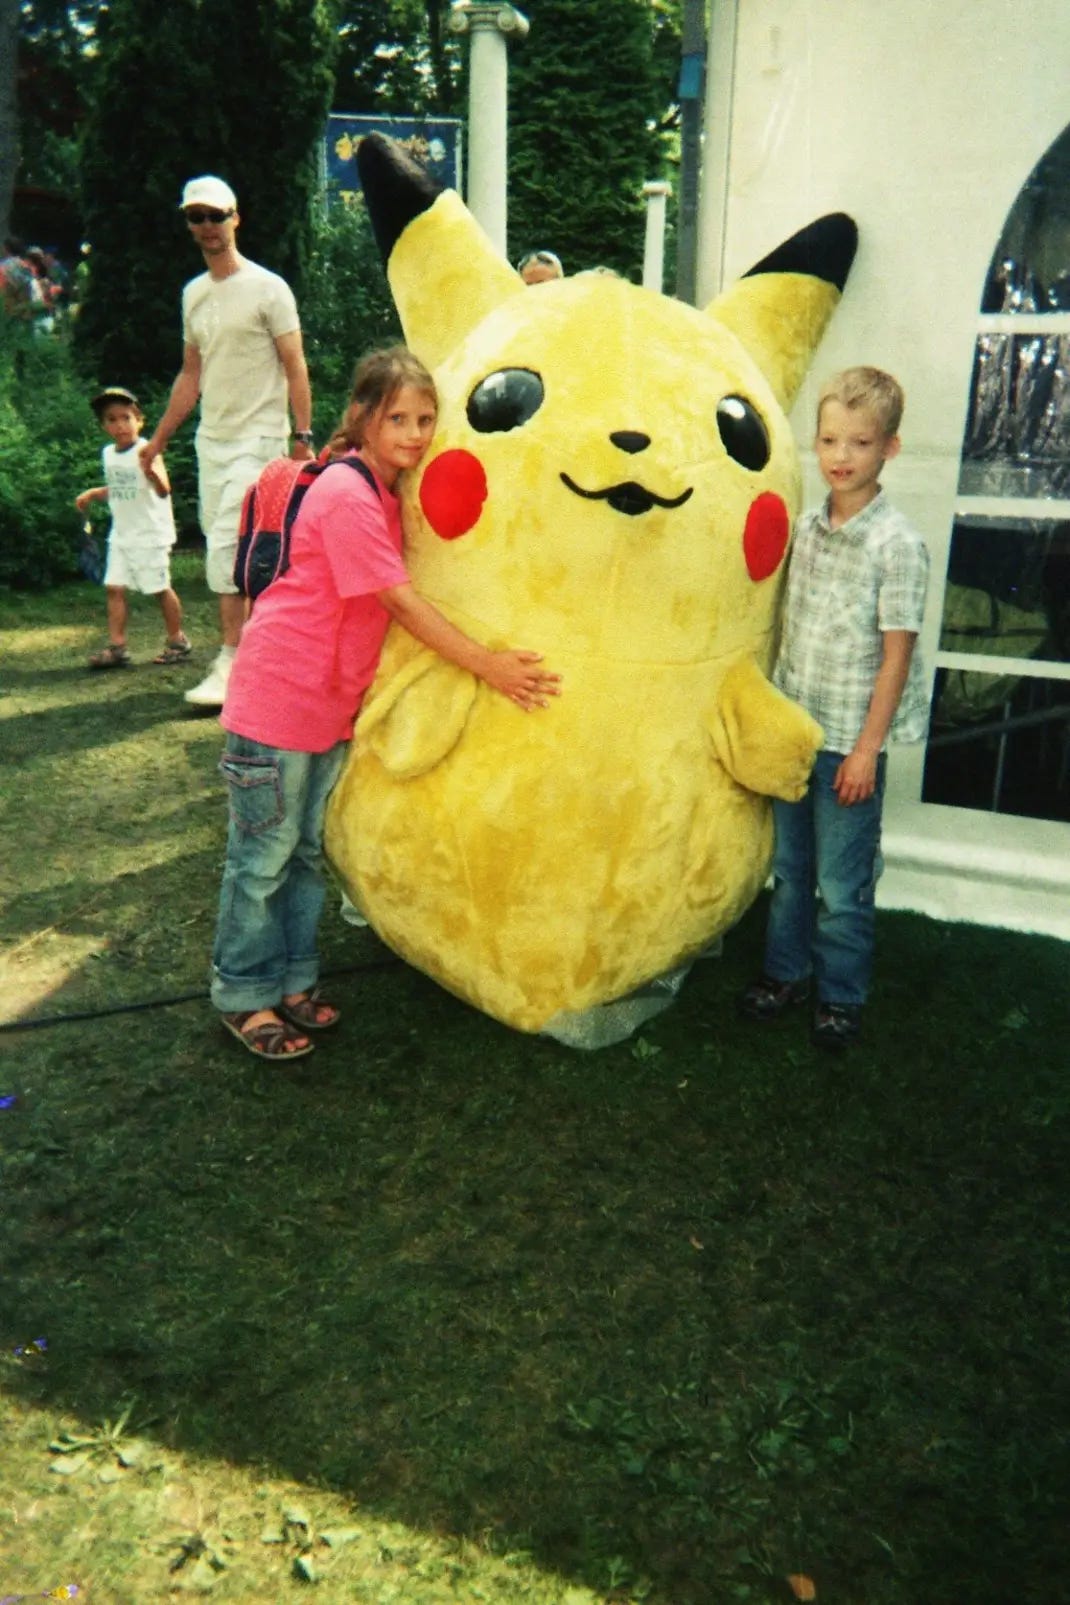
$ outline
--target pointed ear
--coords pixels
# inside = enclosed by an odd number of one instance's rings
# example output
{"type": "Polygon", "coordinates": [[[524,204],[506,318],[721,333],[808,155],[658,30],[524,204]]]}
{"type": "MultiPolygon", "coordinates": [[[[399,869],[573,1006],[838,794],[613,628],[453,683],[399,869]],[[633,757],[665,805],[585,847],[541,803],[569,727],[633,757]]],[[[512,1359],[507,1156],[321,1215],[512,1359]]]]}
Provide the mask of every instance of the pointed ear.
{"type": "Polygon", "coordinates": [[[717,297],[706,310],[710,315],[731,329],[761,369],[785,411],[789,409],[840,296],[857,247],[857,229],[852,219],[841,213],[826,215],[792,237],[752,268],[747,275],[717,297]]]}
{"type": "Polygon", "coordinates": [[[521,279],[497,251],[454,190],[441,190],[399,144],[379,134],[368,134],[358,146],[357,164],[365,201],[408,343],[432,369],[495,307],[512,295],[528,293],[521,279]]]}

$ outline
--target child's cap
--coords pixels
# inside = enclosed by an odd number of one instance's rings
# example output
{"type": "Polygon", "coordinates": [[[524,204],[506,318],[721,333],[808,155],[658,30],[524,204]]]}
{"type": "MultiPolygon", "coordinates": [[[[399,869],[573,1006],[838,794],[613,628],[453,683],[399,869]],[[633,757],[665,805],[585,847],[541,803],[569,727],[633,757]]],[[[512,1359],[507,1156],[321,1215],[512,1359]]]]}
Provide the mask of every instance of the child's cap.
{"type": "Polygon", "coordinates": [[[90,406],[99,419],[108,405],[116,403],[122,403],[133,407],[140,411],[140,405],[136,396],[130,390],[120,386],[112,386],[104,389],[90,401],[90,406]]]}
{"type": "Polygon", "coordinates": [[[237,199],[231,187],[222,179],[213,175],[203,175],[187,181],[179,207],[183,210],[193,205],[206,206],[230,212],[237,210],[237,199]]]}

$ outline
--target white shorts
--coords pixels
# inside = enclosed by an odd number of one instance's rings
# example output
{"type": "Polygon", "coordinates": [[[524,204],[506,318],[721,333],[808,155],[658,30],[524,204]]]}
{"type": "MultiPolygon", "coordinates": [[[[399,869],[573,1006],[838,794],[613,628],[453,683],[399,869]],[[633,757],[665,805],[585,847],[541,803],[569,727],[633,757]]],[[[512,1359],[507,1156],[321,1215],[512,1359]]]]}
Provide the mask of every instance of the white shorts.
{"type": "Polygon", "coordinates": [[[119,587],[147,595],[156,595],[170,588],[170,545],[121,546],[109,539],[104,580],[105,586],[119,587]]]}
{"type": "Polygon", "coordinates": [[[199,518],[206,542],[206,578],[209,589],[218,594],[238,594],[233,576],[237,549],[241,508],[246,490],[257,478],[262,468],[274,458],[287,454],[287,437],[248,437],[235,441],[221,441],[198,436],[196,441],[199,487],[199,518]]]}

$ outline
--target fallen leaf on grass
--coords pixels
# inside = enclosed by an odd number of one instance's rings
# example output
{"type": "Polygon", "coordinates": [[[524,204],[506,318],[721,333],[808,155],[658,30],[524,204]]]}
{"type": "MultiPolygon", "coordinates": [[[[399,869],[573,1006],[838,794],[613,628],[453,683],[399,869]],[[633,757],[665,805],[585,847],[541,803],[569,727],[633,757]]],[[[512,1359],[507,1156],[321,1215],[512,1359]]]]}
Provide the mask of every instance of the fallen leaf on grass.
{"type": "Polygon", "coordinates": [[[322,1531],[319,1536],[320,1541],[333,1548],[338,1548],[345,1544],[356,1540],[362,1536],[362,1530],[355,1527],[350,1527],[322,1531]]]}
{"type": "Polygon", "coordinates": [[[787,1577],[787,1581],[796,1599],[803,1601],[814,1601],[817,1597],[816,1586],[810,1577],[804,1574],[792,1574],[787,1577]]]}
{"type": "Polygon", "coordinates": [[[67,1452],[51,1462],[49,1469],[53,1473],[63,1476],[74,1476],[89,1464],[90,1456],[84,1453],[76,1454],[67,1452]]]}

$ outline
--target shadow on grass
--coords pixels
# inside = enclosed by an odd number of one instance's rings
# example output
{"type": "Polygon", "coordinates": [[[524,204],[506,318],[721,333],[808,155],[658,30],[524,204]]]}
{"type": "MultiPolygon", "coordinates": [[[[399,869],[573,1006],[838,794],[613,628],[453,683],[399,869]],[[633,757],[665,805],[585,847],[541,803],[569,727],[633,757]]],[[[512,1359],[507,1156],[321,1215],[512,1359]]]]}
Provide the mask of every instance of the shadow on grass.
{"type": "MultiPolygon", "coordinates": [[[[512,1033],[464,1007],[403,965],[344,979],[345,1022],[308,1062],[281,1076],[243,1056],[199,1005],[26,1036],[21,1104],[6,1113],[4,1311],[18,1311],[18,1335],[48,1334],[48,1365],[16,1375],[26,1399],[96,1420],[133,1395],[165,1443],[341,1489],[367,1508],[426,1530],[473,1535],[590,1583],[673,1605],[782,1598],[788,1571],[818,1576],[829,1597],[862,1605],[1050,1600],[1064,1565],[1060,1506],[1067,1477],[1065,1367],[1066,1138],[1060,945],[882,915],[881,976],[865,1045],[843,1062],[814,1055],[800,1015],[763,1031],[735,1018],[731,1001],[759,954],[760,908],[729,939],[725,960],[697,966],[679,1002],[637,1042],[586,1056],[512,1033]]],[[[328,941],[341,953],[360,939],[335,928],[328,941]]]]}
{"type": "MultiPolygon", "coordinates": [[[[188,716],[195,720],[200,712],[186,707],[182,692],[196,681],[198,670],[187,670],[180,684],[168,674],[169,684],[161,682],[144,690],[135,690],[131,682],[137,670],[112,671],[111,685],[119,692],[118,676],[122,676],[122,694],[114,697],[115,720],[111,729],[103,732],[95,720],[87,720],[81,698],[74,698],[68,705],[43,711],[12,714],[4,722],[4,748],[10,762],[55,756],[73,756],[92,747],[106,749],[110,744],[130,741],[155,728],[188,716]]],[[[10,684],[12,696],[17,699],[22,675],[13,675],[10,684]]],[[[73,683],[81,678],[76,671],[69,676],[73,683]]],[[[54,677],[61,682],[68,677],[58,672],[54,677]]],[[[36,676],[26,676],[27,684],[36,680],[36,676]]]]}

